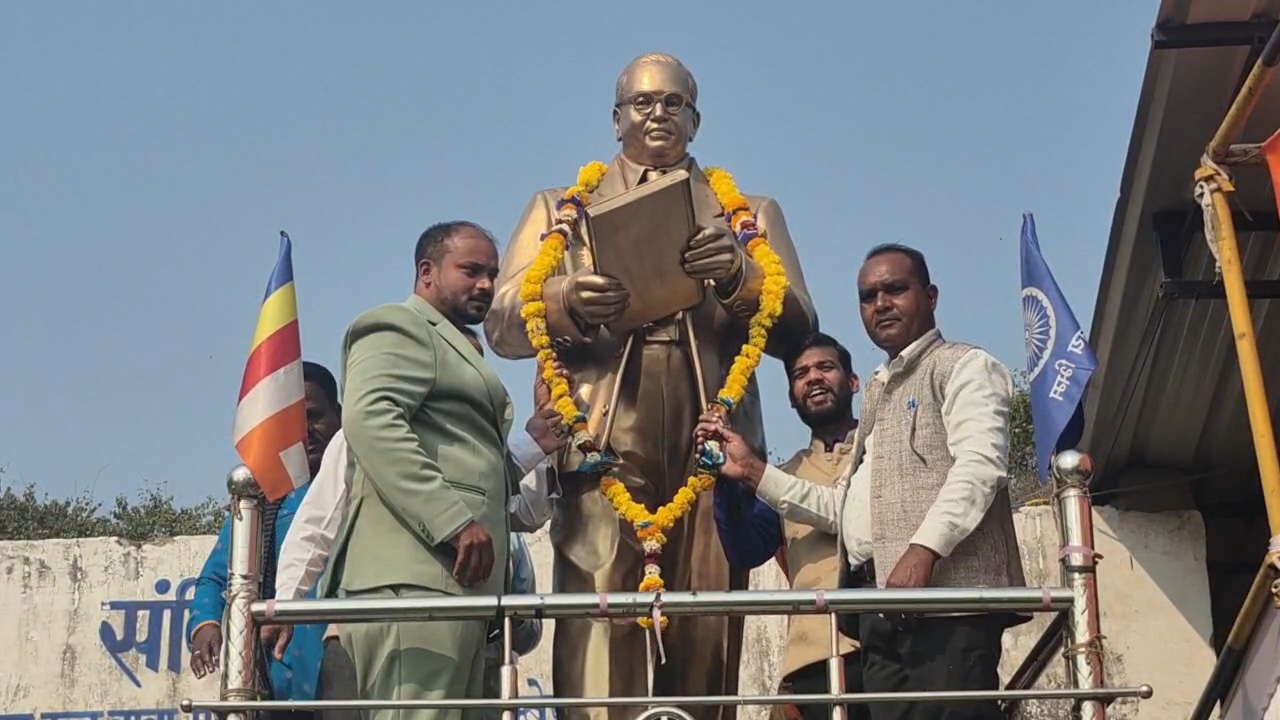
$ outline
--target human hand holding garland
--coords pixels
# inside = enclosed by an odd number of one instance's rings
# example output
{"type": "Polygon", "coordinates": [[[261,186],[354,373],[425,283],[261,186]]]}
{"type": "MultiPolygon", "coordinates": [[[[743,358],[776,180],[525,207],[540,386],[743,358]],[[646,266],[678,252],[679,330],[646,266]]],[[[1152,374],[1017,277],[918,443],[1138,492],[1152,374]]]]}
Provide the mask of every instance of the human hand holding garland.
{"type": "Polygon", "coordinates": [[[742,483],[754,490],[762,479],[768,465],[756,453],[743,437],[729,427],[723,415],[712,412],[702,414],[695,431],[695,439],[699,453],[710,453],[717,454],[721,460],[717,470],[719,478],[742,483]],[[718,441],[718,447],[709,444],[718,441]]]}

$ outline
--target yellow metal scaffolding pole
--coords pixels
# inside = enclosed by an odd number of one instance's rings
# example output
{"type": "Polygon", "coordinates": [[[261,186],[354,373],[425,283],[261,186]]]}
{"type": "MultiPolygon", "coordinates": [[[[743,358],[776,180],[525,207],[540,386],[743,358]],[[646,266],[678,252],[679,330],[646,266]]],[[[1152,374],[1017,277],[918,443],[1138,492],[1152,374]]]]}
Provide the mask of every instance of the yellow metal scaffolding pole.
{"type": "Polygon", "coordinates": [[[1277,453],[1274,430],[1258,351],[1251,310],[1244,280],[1238,242],[1230,210],[1227,193],[1232,191],[1232,186],[1216,167],[1206,164],[1197,173],[1197,178],[1206,188],[1212,203],[1212,229],[1206,229],[1215,235],[1224,288],[1236,345],[1237,355],[1259,471],[1272,536],[1280,535],[1280,457],[1277,453]]]}
{"type": "Polygon", "coordinates": [[[1212,716],[1214,708],[1225,699],[1235,682],[1243,663],[1251,639],[1267,604],[1274,601],[1272,594],[1277,570],[1269,563],[1263,562],[1236,618],[1225,644],[1220,653],[1210,677],[1190,716],[1190,720],[1207,720],[1212,716]]]}
{"type": "Polygon", "coordinates": [[[1229,198],[1234,187],[1225,166],[1259,161],[1257,146],[1231,146],[1234,139],[1241,133],[1280,57],[1280,26],[1276,27],[1208,145],[1195,176],[1195,195],[1203,210],[1205,236],[1216,253],[1225,292],[1272,539],[1267,556],[1242,607],[1213,672],[1192,714],[1191,720],[1207,720],[1215,707],[1224,701],[1235,681],[1267,599],[1280,604],[1280,581],[1276,580],[1280,557],[1280,460],[1258,351],[1252,315],[1229,198]]]}
{"type": "Polygon", "coordinates": [[[1258,58],[1205,152],[1200,168],[1196,172],[1197,196],[1205,206],[1205,236],[1215,243],[1237,350],[1237,355],[1270,528],[1272,537],[1280,536],[1280,459],[1277,454],[1275,435],[1258,352],[1254,327],[1228,195],[1234,188],[1226,171],[1217,163],[1227,161],[1232,141],[1239,135],[1263,91],[1266,82],[1280,57],[1280,26],[1274,32],[1258,58]]]}

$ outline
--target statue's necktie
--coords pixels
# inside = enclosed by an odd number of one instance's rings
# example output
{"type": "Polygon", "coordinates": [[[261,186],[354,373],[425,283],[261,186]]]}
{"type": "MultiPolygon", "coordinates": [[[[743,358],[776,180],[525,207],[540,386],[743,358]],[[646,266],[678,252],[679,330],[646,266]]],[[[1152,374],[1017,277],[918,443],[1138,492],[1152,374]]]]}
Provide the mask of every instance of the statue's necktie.
{"type": "Polygon", "coordinates": [[[657,179],[666,173],[667,170],[650,168],[643,171],[638,184],[643,184],[649,181],[657,179]]]}

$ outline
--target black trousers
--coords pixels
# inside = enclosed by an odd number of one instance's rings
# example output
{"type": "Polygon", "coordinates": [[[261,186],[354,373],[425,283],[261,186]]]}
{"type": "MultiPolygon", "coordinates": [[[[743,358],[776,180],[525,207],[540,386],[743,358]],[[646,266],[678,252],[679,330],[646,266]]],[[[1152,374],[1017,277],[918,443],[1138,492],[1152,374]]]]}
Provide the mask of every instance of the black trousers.
{"type": "MultiPolygon", "coordinates": [[[[891,620],[874,613],[865,613],[860,616],[860,630],[863,682],[866,692],[936,691],[945,690],[997,690],[1000,686],[998,667],[1002,652],[1001,639],[1009,620],[997,616],[931,617],[891,620]]],[[[997,701],[982,701],[874,703],[869,706],[869,720],[1004,720],[997,701]]]]}
{"type": "MultiPolygon", "coordinates": [[[[790,685],[790,694],[825,694],[829,692],[826,661],[821,661],[803,667],[793,672],[784,678],[783,682],[790,685]]],[[[862,671],[860,653],[855,652],[843,655],[846,693],[855,693],[863,691],[862,671]]],[[[831,720],[831,705],[808,704],[796,706],[804,720],[831,720]]],[[[846,717],[850,720],[869,720],[866,704],[845,705],[846,717]]]]}

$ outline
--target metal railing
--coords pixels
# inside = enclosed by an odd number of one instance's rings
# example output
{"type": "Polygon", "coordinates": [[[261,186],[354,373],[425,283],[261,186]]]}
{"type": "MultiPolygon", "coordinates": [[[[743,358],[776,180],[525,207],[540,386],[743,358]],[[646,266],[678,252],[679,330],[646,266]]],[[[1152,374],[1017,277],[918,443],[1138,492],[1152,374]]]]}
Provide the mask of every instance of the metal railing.
{"type": "Polygon", "coordinates": [[[1106,705],[1119,698],[1151,698],[1151,686],[1105,688],[1098,617],[1090,502],[1085,488],[1092,471],[1088,456],[1069,450],[1058,455],[1054,465],[1062,546],[1063,587],[790,590],[468,596],[260,601],[256,598],[261,557],[261,497],[247,468],[235,468],[227,481],[233,496],[232,533],[222,684],[219,700],[182,700],[183,712],[212,711],[232,720],[242,720],[257,711],[460,709],[500,709],[504,720],[513,720],[518,709],[646,706],[639,720],[661,717],[691,720],[681,706],[751,706],[832,704],[832,720],[845,720],[844,704],[914,701],[966,702],[1000,700],[1009,713],[1024,700],[1074,700],[1072,716],[1085,720],[1104,720],[1106,705]],[[518,698],[519,662],[511,647],[512,621],[522,618],[630,618],[654,616],[655,609],[666,615],[710,614],[739,616],[756,615],[826,614],[830,619],[831,655],[827,662],[829,693],[817,694],[518,698]],[[259,656],[255,628],[262,624],[354,623],[482,619],[502,623],[503,663],[500,672],[500,699],[266,701],[260,698],[255,663],[259,656]],[[1030,689],[1047,663],[1019,674],[1009,688],[986,691],[931,691],[884,693],[846,693],[838,644],[838,614],[869,612],[919,615],[1002,612],[1059,614],[1070,687],[1062,689],[1030,689]]]}

